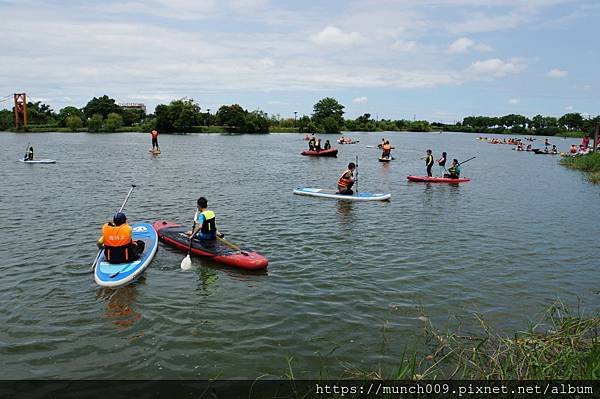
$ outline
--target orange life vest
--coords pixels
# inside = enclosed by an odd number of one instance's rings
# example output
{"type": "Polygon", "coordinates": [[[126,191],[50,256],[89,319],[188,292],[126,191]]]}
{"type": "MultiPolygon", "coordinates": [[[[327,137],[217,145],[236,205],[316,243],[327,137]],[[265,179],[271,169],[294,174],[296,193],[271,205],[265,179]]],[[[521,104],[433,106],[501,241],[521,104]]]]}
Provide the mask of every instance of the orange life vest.
{"type": "Polygon", "coordinates": [[[132,257],[132,252],[130,248],[132,241],[132,227],[126,223],[119,226],[116,226],[111,223],[105,223],[102,227],[103,240],[106,259],[111,263],[121,263],[128,262],[132,257]]]}
{"type": "Polygon", "coordinates": [[[353,174],[351,170],[347,169],[340,177],[337,184],[341,187],[347,188],[352,181],[351,176],[352,178],[353,174]],[[349,173],[351,175],[348,177],[345,176],[349,173]]]}

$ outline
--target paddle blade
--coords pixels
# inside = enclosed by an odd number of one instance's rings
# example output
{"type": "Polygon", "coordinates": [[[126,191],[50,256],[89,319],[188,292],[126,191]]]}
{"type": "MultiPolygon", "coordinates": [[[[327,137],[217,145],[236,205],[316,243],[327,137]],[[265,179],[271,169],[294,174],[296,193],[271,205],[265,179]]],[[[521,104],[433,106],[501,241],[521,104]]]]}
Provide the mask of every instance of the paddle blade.
{"type": "Polygon", "coordinates": [[[191,258],[189,254],[182,260],[181,265],[181,269],[186,270],[190,269],[192,266],[191,258]]]}

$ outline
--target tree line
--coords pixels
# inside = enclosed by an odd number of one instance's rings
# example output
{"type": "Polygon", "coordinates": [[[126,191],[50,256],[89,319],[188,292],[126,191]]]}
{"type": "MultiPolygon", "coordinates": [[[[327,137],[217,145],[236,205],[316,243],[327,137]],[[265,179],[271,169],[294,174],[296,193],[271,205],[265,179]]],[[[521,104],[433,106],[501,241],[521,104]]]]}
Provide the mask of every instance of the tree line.
{"type": "MultiPolygon", "coordinates": [[[[238,104],[222,105],[215,114],[210,114],[209,110],[204,111],[193,99],[178,99],[166,104],[157,105],[153,114],[147,114],[141,109],[124,108],[118,105],[114,99],[105,96],[92,98],[83,108],[68,106],[54,112],[49,105],[39,102],[27,102],[29,126],[41,128],[61,128],[73,131],[86,130],[90,132],[141,131],[159,130],[161,133],[209,131],[209,127],[216,126],[223,131],[235,133],[267,133],[273,129],[281,131],[298,131],[304,133],[338,133],[342,131],[404,131],[425,132],[437,130],[485,133],[500,133],[533,134],[549,136],[560,134],[577,134],[581,132],[591,134],[596,124],[600,123],[600,116],[586,119],[579,113],[567,113],[559,118],[548,116],[537,115],[530,119],[522,115],[512,114],[498,117],[482,116],[469,116],[454,124],[432,123],[425,120],[388,119],[374,120],[368,112],[354,119],[344,119],[344,106],[335,99],[330,97],[323,98],[314,104],[312,115],[304,115],[299,118],[282,118],[278,115],[270,116],[259,110],[249,111],[238,104]]],[[[0,130],[10,130],[14,125],[14,108],[13,111],[0,110],[0,130]]]]}

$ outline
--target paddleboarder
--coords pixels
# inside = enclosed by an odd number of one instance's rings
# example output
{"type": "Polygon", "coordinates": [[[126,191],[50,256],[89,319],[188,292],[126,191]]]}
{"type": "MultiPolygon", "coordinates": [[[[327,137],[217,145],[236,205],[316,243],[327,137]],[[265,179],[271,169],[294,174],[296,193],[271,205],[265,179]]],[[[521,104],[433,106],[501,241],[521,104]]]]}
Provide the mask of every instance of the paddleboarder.
{"type": "Polygon", "coordinates": [[[448,173],[443,175],[445,176],[443,177],[455,179],[459,179],[461,171],[460,170],[460,164],[457,159],[453,159],[451,166],[448,170],[448,173]]]}
{"type": "Polygon", "coordinates": [[[355,163],[350,162],[347,168],[340,177],[337,184],[338,188],[338,194],[349,195],[353,195],[353,190],[351,189],[355,181],[353,173],[356,167],[355,163]]]}
{"type": "Polygon", "coordinates": [[[432,177],[432,170],[431,170],[434,163],[434,159],[432,154],[432,150],[430,149],[428,149],[425,156],[421,157],[421,159],[425,159],[427,170],[428,177],[432,177]]]}
{"type": "Polygon", "coordinates": [[[132,228],[127,222],[126,215],[122,212],[117,212],[113,218],[113,222],[105,223],[102,227],[102,235],[96,244],[101,248],[104,247],[105,258],[110,263],[118,264],[119,263],[127,263],[136,260],[143,252],[146,244],[141,240],[133,241],[132,236],[132,228]]]}
{"type": "Polygon", "coordinates": [[[447,153],[443,151],[441,156],[437,161],[437,162],[441,170],[441,175],[443,175],[443,171],[447,171],[446,170],[445,166],[447,158],[447,153]]]}
{"type": "Polygon", "coordinates": [[[156,129],[151,131],[152,143],[152,150],[160,150],[159,146],[158,145],[158,136],[159,134],[156,129]]]}
{"type": "Polygon", "coordinates": [[[383,151],[381,157],[382,158],[387,158],[387,159],[391,158],[391,148],[392,148],[389,142],[389,141],[386,140],[382,147],[383,151]]]}
{"type": "Polygon", "coordinates": [[[197,201],[197,210],[194,219],[195,225],[192,231],[187,232],[188,235],[202,241],[209,241],[216,240],[218,233],[216,225],[216,217],[214,212],[209,210],[207,200],[205,197],[200,197],[197,201]]]}
{"type": "Polygon", "coordinates": [[[24,158],[25,161],[30,161],[34,159],[34,151],[32,146],[30,146],[28,150],[27,150],[25,155],[24,158]]]}

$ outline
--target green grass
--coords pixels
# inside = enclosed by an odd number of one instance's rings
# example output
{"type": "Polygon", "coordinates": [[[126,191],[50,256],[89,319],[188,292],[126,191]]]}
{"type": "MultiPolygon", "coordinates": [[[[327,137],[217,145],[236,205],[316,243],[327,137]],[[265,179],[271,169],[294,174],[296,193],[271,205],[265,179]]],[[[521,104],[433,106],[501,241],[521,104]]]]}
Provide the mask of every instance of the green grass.
{"type": "Polygon", "coordinates": [[[586,173],[586,177],[592,182],[597,184],[600,183],[600,152],[595,152],[585,155],[576,156],[570,157],[566,157],[561,160],[561,164],[569,168],[578,170],[582,171],[586,173]]]}

